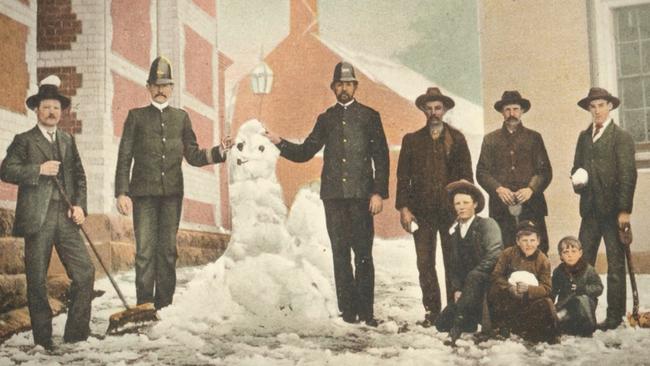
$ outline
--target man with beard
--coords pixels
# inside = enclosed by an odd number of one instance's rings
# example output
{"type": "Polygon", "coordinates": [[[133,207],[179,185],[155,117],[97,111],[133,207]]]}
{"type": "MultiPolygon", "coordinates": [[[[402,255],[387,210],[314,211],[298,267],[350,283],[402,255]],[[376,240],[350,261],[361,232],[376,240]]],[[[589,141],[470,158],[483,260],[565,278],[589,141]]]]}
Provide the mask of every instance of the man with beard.
{"type": "Polygon", "coordinates": [[[372,255],[374,232],[373,216],[382,211],[383,199],[388,198],[389,157],[387,144],[379,113],[355,100],[354,95],[358,85],[353,66],[345,61],[336,65],[330,87],[337,99],[337,103],[319,116],[312,131],[302,144],[292,143],[267,130],[266,137],[279,148],[283,157],[294,162],[307,162],[324,146],[324,162],[321,178],[321,198],[324,204],[327,228],[332,248],[338,305],[344,321],[350,323],[362,321],[371,326],[378,326],[374,316],[374,267],[372,255]],[[354,273],[351,263],[351,249],[354,253],[354,273]]]}
{"type": "Polygon", "coordinates": [[[552,180],[552,169],[542,137],[539,133],[523,126],[521,116],[529,110],[531,105],[529,100],[522,98],[518,91],[505,91],[501,99],[494,104],[494,108],[504,116],[503,126],[484,137],[476,170],[477,182],[489,193],[489,213],[498,223],[502,232],[504,248],[515,245],[515,235],[517,222],[527,220],[534,222],[540,234],[540,249],[544,254],[548,253],[548,238],[545,217],[548,213],[546,201],[543,193],[552,180]]]}
{"type": "Polygon", "coordinates": [[[426,125],[417,131],[405,135],[402,142],[397,171],[396,209],[400,211],[400,221],[405,231],[413,234],[416,251],[420,285],[422,292],[425,317],[421,325],[428,327],[434,324],[441,309],[440,291],[435,265],[436,235],[440,233],[445,272],[447,303],[453,303],[453,296],[449,270],[451,255],[448,230],[456,216],[448,198],[446,188],[447,184],[463,179],[473,183],[473,176],[470,153],[464,134],[442,121],[446,112],[454,107],[455,103],[450,97],[443,95],[438,87],[432,87],[416,99],[415,104],[426,116],[426,125]],[[419,229],[413,230],[413,222],[419,229]]]}
{"type": "Polygon", "coordinates": [[[592,120],[587,129],[581,132],[578,139],[572,171],[572,180],[574,191],[580,195],[580,214],[582,219],[580,228],[579,239],[583,246],[585,259],[593,266],[596,262],[598,250],[602,238],[605,242],[607,265],[607,313],[606,320],[597,326],[603,330],[615,329],[621,324],[626,305],[625,252],[618,231],[629,227],[637,178],[635,159],[635,145],[632,135],[614,123],[610,115],[611,111],[619,106],[620,100],[603,88],[591,88],[587,96],[579,101],[578,105],[583,109],[590,112],[592,120]]]}

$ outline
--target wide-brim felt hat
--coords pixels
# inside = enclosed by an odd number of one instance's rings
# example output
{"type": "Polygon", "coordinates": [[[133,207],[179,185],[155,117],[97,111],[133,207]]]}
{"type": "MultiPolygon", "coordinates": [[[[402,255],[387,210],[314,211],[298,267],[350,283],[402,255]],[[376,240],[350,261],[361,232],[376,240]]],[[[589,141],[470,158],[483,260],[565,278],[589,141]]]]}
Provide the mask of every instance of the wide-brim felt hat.
{"type": "Polygon", "coordinates": [[[424,110],[424,106],[427,102],[432,101],[441,101],[447,110],[454,108],[455,104],[453,99],[443,94],[438,87],[429,87],[425,93],[416,98],[415,104],[420,110],[424,110]]]}
{"type": "Polygon", "coordinates": [[[56,75],[50,75],[42,80],[40,84],[38,93],[27,98],[25,102],[28,108],[33,110],[39,106],[39,104],[42,100],[51,99],[59,100],[61,104],[61,110],[65,109],[69,107],[71,100],[59,92],[61,81],[56,75]]]}
{"type": "Polygon", "coordinates": [[[502,112],[503,107],[510,104],[516,104],[520,105],[524,113],[531,109],[531,104],[529,100],[522,97],[518,90],[514,90],[512,91],[505,91],[502,95],[501,99],[495,102],[494,107],[498,112],[502,112]]]}
{"type": "Polygon", "coordinates": [[[605,89],[597,87],[592,87],[589,91],[588,95],[577,103],[580,107],[588,111],[590,102],[594,100],[601,99],[611,102],[613,106],[612,110],[617,108],[620,104],[620,99],[614,96],[605,89]]]}
{"type": "Polygon", "coordinates": [[[465,179],[462,179],[457,181],[450,183],[446,186],[446,190],[448,191],[450,199],[453,201],[454,196],[459,193],[467,194],[473,197],[474,201],[477,203],[476,212],[477,213],[481,212],[485,206],[485,199],[481,191],[473,184],[465,179]]]}

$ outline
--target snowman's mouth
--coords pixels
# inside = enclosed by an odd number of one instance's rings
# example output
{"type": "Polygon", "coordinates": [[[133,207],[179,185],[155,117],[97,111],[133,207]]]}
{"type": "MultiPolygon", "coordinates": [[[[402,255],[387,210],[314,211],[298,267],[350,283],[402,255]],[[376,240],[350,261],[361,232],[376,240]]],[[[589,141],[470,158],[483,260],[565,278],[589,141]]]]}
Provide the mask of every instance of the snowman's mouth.
{"type": "Polygon", "coordinates": [[[237,162],[237,165],[242,165],[248,162],[248,160],[243,160],[240,158],[238,158],[236,162],[237,162]]]}

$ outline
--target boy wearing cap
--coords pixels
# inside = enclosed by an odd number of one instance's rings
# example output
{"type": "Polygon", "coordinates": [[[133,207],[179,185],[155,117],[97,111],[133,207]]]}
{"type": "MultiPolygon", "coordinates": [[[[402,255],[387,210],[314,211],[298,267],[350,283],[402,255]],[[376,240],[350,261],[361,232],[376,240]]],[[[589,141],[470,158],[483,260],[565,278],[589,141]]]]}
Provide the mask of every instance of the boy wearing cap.
{"type": "Polygon", "coordinates": [[[137,250],[135,264],[137,304],[153,303],[158,310],[172,303],[176,282],[176,261],[177,257],[176,240],[183,200],[183,182],[182,165],[183,157],[191,166],[201,166],[225,161],[225,152],[233,144],[229,136],[223,139],[221,145],[206,149],[200,149],[188,114],[184,110],[168,106],[173,90],[173,84],[171,64],[165,57],[159,56],[152,63],[146,86],[153,101],[147,106],[130,110],[125,122],[119,147],[115,181],[115,193],[117,208],[122,215],[133,213],[133,220],[137,250]]]}
{"type": "Polygon", "coordinates": [[[552,343],[557,342],[557,333],[555,308],[550,296],[551,292],[551,263],[544,253],[539,250],[540,238],[540,228],[531,221],[523,221],[517,226],[516,237],[516,246],[506,248],[500,256],[491,276],[491,286],[488,298],[491,310],[493,326],[499,330],[499,334],[506,336],[511,332],[519,335],[525,339],[534,342],[542,341],[552,343]]]}
{"type": "Polygon", "coordinates": [[[503,248],[500,229],[493,219],[480,217],[475,215],[485,207],[485,201],[482,194],[478,188],[468,181],[460,180],[449,184],[446,188],[457,215],[456,222],[449,231],[450,235],[449,242],[452,251],[449,271],[451,275],[450,283],[453,294],[453,299],[438,317],[435,324],[438,331],[443,332],[448,332],[453,345],[463,332],[476,332],[478,323],[481,319],[484,297],[489,285],[490,275],[497,259],[503,248]]]}
{"type": "Polygon", "coordinates": [[[571,178],[574,189],[580,196],[580,215],[582,219],[580,228],[579,239],[583,246],[586,261],[594,267],[602,238],[605,243],[608,273],[607,278],[607,317],[598,327],[603,330],[614,329],[620,325],[625,314],[626,299],[625,258],[623,245],[619,237],[619,230],[629,226],[637,177],[635,154],[635,144],[631,134],[617,125],[610,116],[610,112],[619,106],[620,100],[604,89],[593,87],[586,97],[577,102],[579,107],[590,112],[592,120],[587,129],[581,132],[578,138],[571,178]]]}
{"type": "Polygon", "coordinates": [[[13,236],[25,238],[25,271],[27,283],[27,297],[34,342],[49,350],[53,348],[52,337],[52,314],[47,295],[47,272],[54,245],[70,279],[68,315],[63,338],[65,342],[76,342],[88,339],[95,270],[79,232],[78,226],[84,222],[87,211],[86,204],[86,177],[77,146],[72,136],[57,127],[60,121],[62,112],[70,105],[70,98],[59,94],[60,78],[52,75],[42,80],[38,94],[30,96],[26,101],[27,106],[37,114],[38,124],[28,131],[15,136],[0,167],[0,178],[5,182],[18,185],[18,194],[13,236]],[[60,181],[66,194],[74,207],[70,210],[57,188],[56,179],[60,181]]]}
{"type": "Polygon", "coordinates": [[[598,298],[603,292],[602,282],[595,270],[583,257],[582,245],[578,239],[568,235],[558,243],[558,250],[562,263],[553,271],[552,280],[552,298],[557,300],[556,307],[558,318],[558,325],[561,332],[572,335],[587,336],[592,335],[596,327],[595,311],[597,306],[598,298]]]}
{"type": "Polygon", "coordinates": [[[340,61],[335,67],[330,87],[338,102],[318,116],[315,127],[302,144],[287,141],[271,131],[266,131],[267,138],[279,148],[282,157],[295,162],[306,162],[324,147],[320,195],[324,205],[327,229],[332,249],[338,306],[344,321],[350,323],[362,321],[371,326],[378,326],[374,316],[374,267],[372,253],[374,234],[373,216],[382,212],[383,200],[388,198],[389,157],[387,144],[379,112],[358,102],[354,97],[358,84],[352,64],[340,61]],[[354,251],[354,271],[351,263],[351,251],[354,251]]]}

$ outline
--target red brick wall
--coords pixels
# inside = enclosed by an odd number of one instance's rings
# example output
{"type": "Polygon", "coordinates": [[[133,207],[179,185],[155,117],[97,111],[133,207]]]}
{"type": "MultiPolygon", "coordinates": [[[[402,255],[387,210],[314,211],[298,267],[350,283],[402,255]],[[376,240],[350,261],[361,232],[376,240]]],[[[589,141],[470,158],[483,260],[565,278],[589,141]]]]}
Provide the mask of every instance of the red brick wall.
{"type": "MultiPolygon", "coordinates": [[[[190,118],[192,122],[192,127],[197,137],[197,142],[202,149],[209,148],[214,146],[213,141],[213,121],[203,115],[188,107],[182,108],[188,113],[190,118]]],[[[214,171],[213,165],[207,165],[201,168],[210,171],[214,171]]]]}
{"type": "MultiPolygon", "coordinates": [[[[295,139],[304,139],[313,128],[316,117],[337,101],[329,87],[331,81],[333,68],[340,58],[311,35],[291,34],[274,50],[265,59],[274,73],[274,83],[272,92],[264,97],[261,119],[270,129],[284,137],[295,139]],[[300,102],[296,101],[295,95],[301,95],[300,102]]],[[[385,86],[372,81],[357,68],[356,75],[359,81],[359,87],[355,96],[358,101],[379,111],[381,115],[383,124],[389,145],[400,145],[403,135],[418,129],[424,124],[424,116],[411,101],[403,98],[385,86]]],[[[277,166],[278,179],[283,188],[286,203],[290,207],[299,188],[306,183],[320,178],[322,162],[316,158],[309,162],[298,165],[281,158],[277,166]]],[[[384,202],[384,210],[376,219],[378,235],[385,237],[402,236],[404,233],[399,224],[397,212],[394,208],[395,176],[398,153],[391,153],[390,185],[389,189],[390,199],[384,202]]],[[[240,82],[233,120],[233,136],[241,124],[248,119],[258,117],[259,97],[253,94],[249,87],[250,83],[248,78],[240,82]]]]}
{"type": "Polygon", "coordinates": [[[213,106],[213,72],[212,57],[214,50],[210,43],[203,38],[189,27],[185,25],[185,41],[184,58],[185,66],[186,88],[188,92],[207,105],[213,106]]]}
{"type": "Polygon", "coordinates": [[[13,112],[25,114],[27,113],[25,102],[29,88],[29,76],[28,67],[26,61],[26,51],[27,37],[29,30],[27,26],[16,21],[0,13],[0,55],[2,55],[2,64],[3,72],[0,73],[0,108],[9,110],[13,112]]]}
{"type": "Polygon", "coordinates": [[[76,14],[72,12],[71,0],[38,0],[37,15],[37,51],[62,50],[67,50],[71,49],[71,44],[76,41],[76,36],[82,32],[82,23],[77,19],[76,14]]]}
{"type": "Polygon", "coordinates": [[[121,137],[124,123],[130,109],[143,106],[150,104],[150,96],[144,85],[138,84],[120,75],[115,72],[111,72],[113,80],[113,88],[114,92],[112,102],[112,118],[115,136],[121,137]]]}
{"type": "Polygon", "coordinates": [[[63,111],[59,127],[74,135],[82,132],[82,121],[77,118],[76,111],[75,95],[78,88],[82,87],[82,74],[76,72],[76,67],[41,67],[37,69],[37,78],[39,81],[50,75],[57,75],[61,80],[60,93],[72,99],[71,100],[71,106],[67,110],[63,111]]]}
{"type": "Polygon", "coordinates": [[[186,222],[215,226],[215,218],[214,214],[215,206],[211,204],[205,203],[190,199],[184,197],[183,202],[183,207],[182,220],[186,222]]]}
{"type": "Polygon", "coordinates": [[[140,0],[136,1],[128,0],[113,0],[111,3],[111,15],[113,27],[112,50],[132,62],[136,65],[148,70],[150,61],[150,52],[152,40],[152,26],[150,20],[150,1],[146,0],[140,0]]]}
{"type": "Polygon", "coordinates": [[[194,3],[208,14],[213,17],[217,16],[216,15],[216,4],[215,0],[193,0],[194,3]]]}

